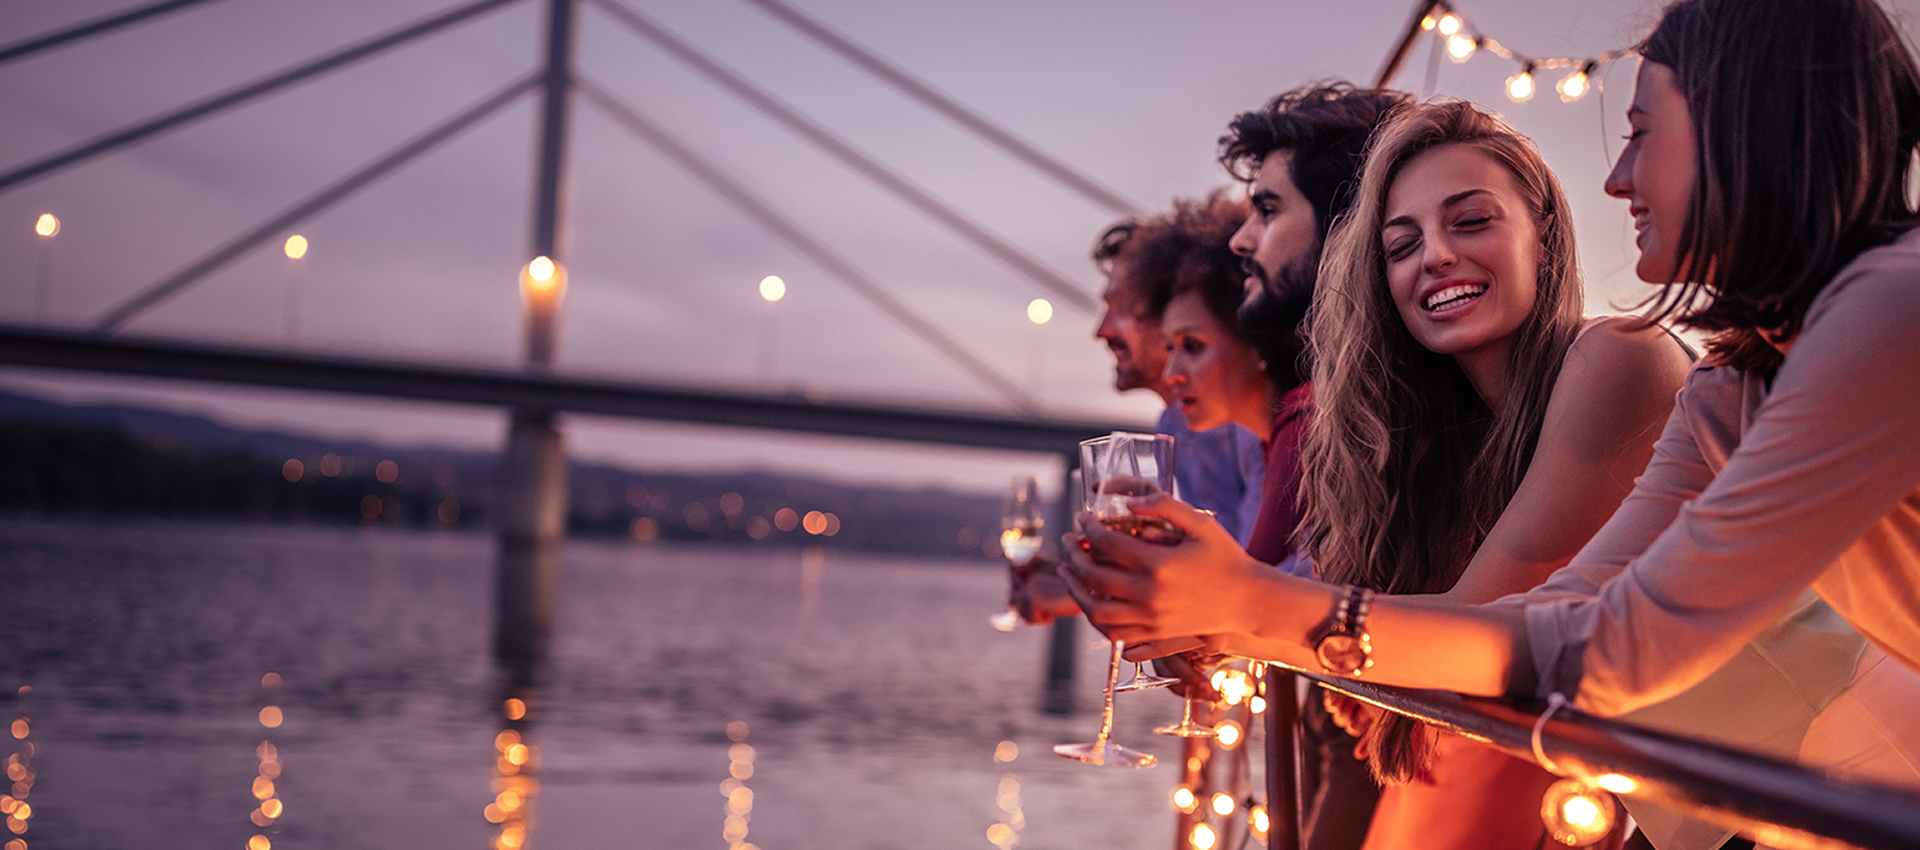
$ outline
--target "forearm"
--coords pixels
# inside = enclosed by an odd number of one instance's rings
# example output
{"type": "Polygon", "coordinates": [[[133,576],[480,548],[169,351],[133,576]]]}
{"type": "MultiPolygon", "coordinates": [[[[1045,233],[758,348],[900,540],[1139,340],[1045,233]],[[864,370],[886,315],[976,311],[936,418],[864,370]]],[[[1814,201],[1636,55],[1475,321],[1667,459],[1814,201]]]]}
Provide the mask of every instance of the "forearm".
{"type": "MultiPolygon", "coordinates": [[[[1449,604],[1433,598],[1376,596],[1365,626],[1371,638],[1373,665],[1358,678],[1383,685],[1450,690],[1480,696],[1504,695],[1520,652],[1524,625],[1519,608],[1449,604]]],[[[1262,659],[1316,672],[1322,668],[1307,637],[1327,618],[1342,588],[1275,574],[1249,588],[1241,608],[1253,612],[1246,624],[1223,636],[1223,648],[1231,654],[1262,659]]]]}

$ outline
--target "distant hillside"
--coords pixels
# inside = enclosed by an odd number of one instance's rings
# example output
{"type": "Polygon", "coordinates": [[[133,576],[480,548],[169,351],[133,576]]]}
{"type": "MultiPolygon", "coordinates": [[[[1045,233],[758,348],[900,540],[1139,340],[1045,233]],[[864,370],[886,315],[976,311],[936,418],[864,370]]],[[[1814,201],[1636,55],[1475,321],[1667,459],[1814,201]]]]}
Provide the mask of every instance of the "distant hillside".
{"type": "MultiPolygon", "coordinates": [[[[120,405],[72,406],[0,391],[0,511],[237,519],[284,522],[484,526],[497,496],[498,458],[492,453],[387,446],[233,427],[201,417],[120,405]]],[[[969,551],[997,555],[998,498],[933,489],[899,490],[756,472],[701,475],[654,473],[577,462],[570,467],[570,533],[748,545],[818,545],[887,552],[956,555],[969,551]]]]}

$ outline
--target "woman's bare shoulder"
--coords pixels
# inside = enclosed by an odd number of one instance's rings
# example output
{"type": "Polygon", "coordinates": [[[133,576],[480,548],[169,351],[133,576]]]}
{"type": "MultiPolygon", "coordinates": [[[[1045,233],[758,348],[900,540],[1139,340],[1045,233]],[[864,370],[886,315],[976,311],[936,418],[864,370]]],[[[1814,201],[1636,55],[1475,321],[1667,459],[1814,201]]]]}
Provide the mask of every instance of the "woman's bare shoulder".
{"type": "Polygon", "coordinates": [[[1605,387],[1630,388],[1637,384],[1649,384],[1642,389],[1655,389],[1670,395],[1680,387],[1693,362],[1689,352],[1665,327],[1633,316],[1608,316],[1590,320],[1572,345],[1562,368],[1561,386],[1601,388],[1605,387]]]}

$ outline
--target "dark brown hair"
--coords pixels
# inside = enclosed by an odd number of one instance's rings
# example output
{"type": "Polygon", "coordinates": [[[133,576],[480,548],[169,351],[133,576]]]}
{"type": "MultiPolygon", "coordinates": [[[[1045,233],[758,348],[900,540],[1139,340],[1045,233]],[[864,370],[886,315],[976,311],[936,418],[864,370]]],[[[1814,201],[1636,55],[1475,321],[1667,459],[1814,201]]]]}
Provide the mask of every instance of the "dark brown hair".
{"type": "Polygon", "coordinates": [[[1772,373],[1781,357],[1759,334],[1764,330],[1788,340],[1797,334],[1810,303],[1841,268],[1865,251],[1920,223],[1906,195],[1912,154],[1920,135],[1920,71],[1902,35],[1874,0],[1684,0],[1671,4],[1640,50],[1644,59],[1670,68],[1691,116],[1696,144],[1696,177],[1673,284],[1652,300],[1657,313],[1717,333],[1708,344],[1710,360],[1745,370],[1772,373]]]}
{"type": "Polygon", "coordinates": [[[1173,211],[1146,219],[1129,219],[1110,226],[1097,241],[1091,257],[1104,274],[1111,276],[1115,268],[1124,266],[1145,304],[1144,316],[1158,321],[1174,294],[1187,291],[1202,292],[1209,310],[1219,317],[1217,300],[1230,299],[1221,323],[1244,342],[1245,330],[1232,316],[1240,297],[1240,261],[1229,247],[1229,240],[1248,215],[1247,205],[1216,191],[1203,200],[1175,200],[1173,211]]]}
{"type": "Polygon", "coordinates": [[[1388,113],[1412,101],[1411,95],[1400,91],[1360,89],[1349,83],[1336,81],[1305,85],[1276,95],[1259,109],[1238,114],[1218,142],[1218,159],[1225,169],[1242,182],[1251,181],[1258,167],[1270,153],[1285,151],[1291,154],[1290,176],[1296,188],[1305,196],[1314,210],[1318,234],[1323,240],[1335,219],[1346,212],[1352,201],[1369,138],[1388,113]]]}

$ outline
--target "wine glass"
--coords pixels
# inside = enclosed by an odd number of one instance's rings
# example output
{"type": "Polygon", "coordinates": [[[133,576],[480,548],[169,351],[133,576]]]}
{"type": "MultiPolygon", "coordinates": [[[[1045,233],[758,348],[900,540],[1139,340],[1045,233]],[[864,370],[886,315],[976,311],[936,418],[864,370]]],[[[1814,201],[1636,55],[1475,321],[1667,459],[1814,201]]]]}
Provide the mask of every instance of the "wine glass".
{"type": "Polygon", "coordinates": [[[1054,752],[1058,755],[1101,766],[1130,767],[1151,767],[1158,761],[1152,754],[1140,752],[1111,742],[1115,688],[1123,646],[1120,642],[1112,642],[1110,649],[1109,668],[1105,691],[1101,728],[1096,740],[1090,743],[1060,744],[1054,746],[1054,752]]]}
{"type": "MultiPolygon", "coordinates": [[[[1171,436],[1118,432],[1082,443],[1083,500],[1099,521],[1111,528],[1156,542],[1175,543],[1182,539],[1177,529],[1159,519],[1134,515],[1126,507],[1126,497],[1172,490],[1174,451],[1171,436]]],[[[1092,743],[1055,745],[1055,754],[1103,766],[1146,767],[1154,765],[1156,757],[1111,742],[1114,702],[1123,647],[1119,640],[1111,643],[1100,734],[1092,743]]]]}
{"type": "MultiPolygon", "coordinates": [[[[1083,481],[1089,481],[1086,504],[1107,527],[1141,536],[1133,524],[1137,522],[1155,522],[1155,542],[1178,543],[1179,532],[1163,520],[1135,516],[1125,508],[1126,497],[1160,491],[1171,492],[1173,486],[1174,442],[1169,435],[1117,432],[1105,437],[1082,442],[1083,481]]],[[[1142,664],[1135,662],[1132,677],[1115,685],[1117,692],[1170,686],[1179,680],[1146,673],[1142,664]]]]}
{"type": "MultiPolygon", "coordinates": [[[[1043,547],[1044,507],[1038,494],[1039,482],[1037,476],[1013,476],[1003,507],[1001,549],[1017,575],[1023,580],[1027,579],[1028,569],[1043,547]]],[[[1010,609],[993,615],[989,620],[996,630],[1006,632],[1014,630],[1021,621],[1018,612],[1010,609]]]]}
{"type": "Polygon", "coordinates": [[[1188,694],[1183,702],[1183,716],[1179,722],[1170,726],[1157,727],[1153,731],[1157,734],[1189,738],[1214,738],[1218,734],[1214,728],[1197,722],[1193,718],[1193,711],[1195,702],[1193,686],[1189,686],[1188,694]]]}

